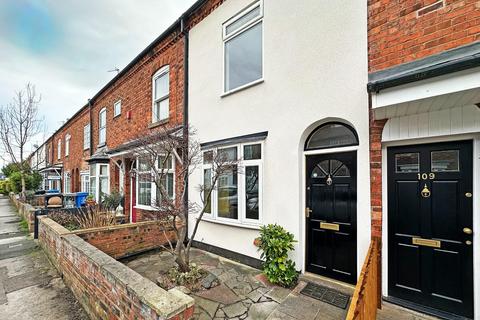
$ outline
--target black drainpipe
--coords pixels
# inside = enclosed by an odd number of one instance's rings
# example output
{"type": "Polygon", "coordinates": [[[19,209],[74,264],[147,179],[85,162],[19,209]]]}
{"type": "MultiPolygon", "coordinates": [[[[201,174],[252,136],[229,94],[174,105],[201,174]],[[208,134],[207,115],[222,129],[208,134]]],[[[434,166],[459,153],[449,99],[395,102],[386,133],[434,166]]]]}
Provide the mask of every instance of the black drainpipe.
{"type": "MultiPolygon", "coordinates": [[[[189,37],[189,33],[185,25],[185,17],[182,17],[180,21],[180,28],[183,35],[184,43],[184,56],[183,60],[184,64],[184,70],[183,103],[183,134],[188,137],[189,128],[188,115],[188,66],[189,68],[188,61],[189,37]]],[[[189,199],[188,194],[188,185],[189,187],[188,175],[186,180],[185,185],[186,190],[184,200],[184,207],[188,208],[189,199]]],[[[188,212],[186,215],[186,233],[188,239],[188,212]]],[[[184,155],[184,159],[188,157],[187,155],[184,155]]]]}

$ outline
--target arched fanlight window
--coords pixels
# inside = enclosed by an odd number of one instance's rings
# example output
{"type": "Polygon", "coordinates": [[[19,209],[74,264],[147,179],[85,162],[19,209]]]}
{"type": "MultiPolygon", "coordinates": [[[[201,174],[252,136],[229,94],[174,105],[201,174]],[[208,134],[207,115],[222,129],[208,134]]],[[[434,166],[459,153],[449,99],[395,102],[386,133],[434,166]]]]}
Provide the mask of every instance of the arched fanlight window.
{"type": "Polygon", "coordinates": [[[310,135],[307,139],[305,146],[305,150],[311,150],[328,148],[343,147],[347,146],[358,145],[358,138],[356,133],[353,128],[345,124],[340,123],[336,122],[331,122],[322,125],[315,129],[310,135]]]}

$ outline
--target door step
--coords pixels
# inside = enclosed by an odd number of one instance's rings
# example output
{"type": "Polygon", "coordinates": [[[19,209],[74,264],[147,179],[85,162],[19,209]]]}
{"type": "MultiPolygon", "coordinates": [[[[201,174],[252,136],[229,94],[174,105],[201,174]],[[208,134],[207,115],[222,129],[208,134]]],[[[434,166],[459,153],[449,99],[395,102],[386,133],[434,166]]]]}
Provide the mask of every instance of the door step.
{"type": "Polygon", "coordinates": [[[350,296],[342,293],[341,292],[331,288],[313,283],[309,281],[306,286],[300,292],[300,293],[310,297],[332,305],[345,310],[350,300],[350,296]]]}

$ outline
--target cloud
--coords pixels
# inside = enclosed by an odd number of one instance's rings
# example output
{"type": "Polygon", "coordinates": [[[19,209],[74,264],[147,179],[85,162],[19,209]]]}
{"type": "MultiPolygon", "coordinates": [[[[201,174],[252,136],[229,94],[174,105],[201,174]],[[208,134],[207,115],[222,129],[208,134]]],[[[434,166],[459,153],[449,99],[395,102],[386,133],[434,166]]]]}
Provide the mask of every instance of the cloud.
{"type": "MultiPolygon", "coordinates": [[[[49,134],[53,132],[82,106],[116,74],[108,71],[116,67],[123,68],[141,51],[170,25],[192,4],[195,0],[85,0],[81,1],[75,0],[2,0],[0,4],[0,105],[5,105],[11,101],[15,91],[22,89],[27,82],[35,84],[38,92],[42,94],[40,113],[45,119],[49,134]]],[[[31,141],[36,144],[42,141],[31,141]]]]}

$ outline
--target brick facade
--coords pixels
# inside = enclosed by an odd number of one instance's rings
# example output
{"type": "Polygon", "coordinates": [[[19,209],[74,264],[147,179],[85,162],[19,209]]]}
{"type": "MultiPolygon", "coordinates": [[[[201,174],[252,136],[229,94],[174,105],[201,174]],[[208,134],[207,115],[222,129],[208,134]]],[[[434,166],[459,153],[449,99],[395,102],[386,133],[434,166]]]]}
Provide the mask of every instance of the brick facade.
{"type": "Polygon", "coordinates": [[[369,71],[372,72],[388,68],[399,64],[416,60],[427,56],[474,42],[480,40],[480,1],[476,0],[408,0],[404,1],[392,0],[368,0],[368,34],[369,56],[369,71]]]}
{"type": "Polygon", "coordinates": [[[168,241],[175,242],[175,234],[173,230],[168,230],[169,224],[161,221],[147,221],[134,224],[124,224],[116,226],[87,229],[74,232],[78,236],[115,259],[119,259],[150,250],[160,248],[165,245],[168,245],[168,241]]]}

